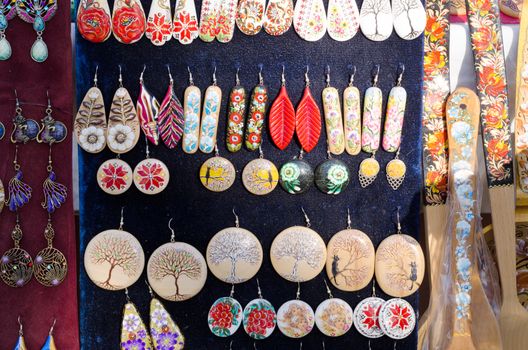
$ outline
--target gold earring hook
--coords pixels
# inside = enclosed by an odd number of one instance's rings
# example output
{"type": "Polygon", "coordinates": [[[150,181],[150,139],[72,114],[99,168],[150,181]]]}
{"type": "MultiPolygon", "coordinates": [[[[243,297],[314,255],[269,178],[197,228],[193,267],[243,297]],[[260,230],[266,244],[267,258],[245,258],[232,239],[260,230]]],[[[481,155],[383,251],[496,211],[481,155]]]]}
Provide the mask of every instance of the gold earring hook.
{"type": "Polygon", "coordinates": [[[171,240],[170,238],[171,243],[174,243],[175,241],[175,231],[172,227],[171,224],[173,220],[173,218],[171,218],[168,223],[168,228],[170,229],[171,233],[171,240]]]}
{"type": "Polygon", "coordinates": [[[234,206],[232,210],[232,211],[235,217],[235,227],[237,227],[238,229],[239,225],[239,218],[236,212],[234,206]]]}
{"type": "Polygon", "coordinates": [[[306,223],[306,227],[311,227],[311,223],[309,218],[304,208],[304,207],[301,206],[301,209],[304,215],[306,223]]]}

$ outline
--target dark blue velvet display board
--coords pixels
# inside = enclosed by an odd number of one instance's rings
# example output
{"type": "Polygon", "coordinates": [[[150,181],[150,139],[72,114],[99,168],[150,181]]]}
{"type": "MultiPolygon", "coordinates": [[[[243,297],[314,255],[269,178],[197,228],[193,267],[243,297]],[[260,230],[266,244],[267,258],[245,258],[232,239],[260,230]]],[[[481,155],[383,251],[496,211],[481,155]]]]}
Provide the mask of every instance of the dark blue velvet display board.
{"type": "MultiPolygon", "coordinates": [[[[174,217],[177,239],[192,244],[204,253],[209,239],[218,231],[235,223],[231,210],[236,207],[242,226],[258,235],[265,251],[264,263],[258,275],[264,296],[278,309],[283,302],[295,298],[296,284],[284,280],[276,274],[271,265],[268,252],[273,238],[282,230],[293,225],[304,225],[304,219],[300,209],[303,205],[312,221],[312,227],[327,241],[336,232],[346,227],[346,209],[351,208],[353,227],[365,231],[377,246],[382,239],[395,232],[397,206],[401,207],[402,225],[405,232],[417,238],[419,231],[419,222],[421,175],[421,102],[423,42],[421,38],[413,41],[400,40],[395,33],[385,42],[370,42],[360,32],[350,41],[343,43],[334,41],[327,36],[314,44],[299,39],[293,28],[283,36],[271,37],[263,32],[253,37],[246,36],[237,30],[233,41],[227,44],[195,42],[188,46],[183,46],[173,40],[162,47],[155,47],[145,38],[133,45],[123,45],[111,38],[103,44],[92,44],[77,36],[77,98],[79,102],[91,84],[95,67],[99,64],[99,85],[104,93],[107,110],[118,83],[118,64],[123,67],[124,83],[134,98],[138,93],[138,81],[143,65],[147,65],[145,84],[161,100],[167,88],[168,80],[166,65],[170,63],[178,96],[183,100],[183,91],[188,82],[187,65],[193,70],[195,83],[204,91],[211,82],[213,67],[217,67],[218,83],[224,94],[218,137],[221,155],[231,159],[237,170],[237,180],[231,189],[223,193],[208,192],[201,184],[198,177],[199,166],[212,155],[201,154],[187,155],[181,149],[169,150],[163,146],[151,147],[151,155],[164,161],[170,169],[171,179],[168,188],[158,196],[147,196],[132,188],[124,195],[113,197],[101,192],[96,183],[96,172],[100,164],[114,155],[108,150],[95,156],[80,151],[81,233],[80,305],[82,350],[105,350],[118,348],[124,293],[107,291],[97,288],[87,277],[82,262],[84,250],[89,240],[100,231],[118,227],[120,207],[125,206],[125,228],[139,239],[148,258],[154,249],[169,240],[168,219],[174,217]],[[347,86],[352,64],[357,66],[356,84],[363,93],[370,84],[373,65],[381,64],[379,85],[384,93],[384,100],[396,80],[398,63],[406,64],[403,85],[409,92],[400,158],[407,164],[407,177],[399,190],[393,191],[387,183],[383,169],[374,184],[366,189],[360,187],[357,177],[358,163],[369,155],[363,153],[357,156],[342,155],[338,157],[350,166],[353,181],[341,195],[331,196],[321,193],[314,187],[304,195],[292,196],[278,187],[270,195],[258,197],[247,192],[241,183],[240,174],[244,165],[259,155],[245,150],[230,155],[225,146],[226,107],[229,91],[234,84],[236,67],[240,65],[240,79],[248,91],[258,83],[258,65],[263,65],[263,73],[272,101],[280,88],[281,66],[285,64],[288,91],[295,105],[303,94],[305,66],[309,64],[312,92],[320,104],[320,95],[325,83],[325,66],[330,64],[332,84],[342,90],[347,86]]],[[[210,333],[207,323],[207,314],[211,304],[219,297],[229,295],[230,286],[209,275],[205,287],[199,295],[188,301],[178,303],[164,302],[185,335],[188,350],[228,349],[230,340],[234,340],[233,349],[253,349],[253,342],[241,328],[232,338],[220,339],[210,333]]],[[[368,341],[354,329],[341,338],[329,339],[315,329],[303,340],[303,350],[322,350],[322,340],[330,350],[368,349],[368,341]]],[[[323,282],[324,271],[318,278],[302,284],[302,298],[314,308],[327,297],[323,282]]],[[[279,166],[299,153],[299,146],[294,142],[284,151],[279,151],[265,135],[263,146],[265,156],[279,166]]],[[[277,329],[271,337],[256,344],[258,349],[297,350],[301,341],[288,339],[277,329]]],[[[132,299],[139,307],[145,322],[148,322],[149,295],[143,281],[146,275],[128,290],[132,299]]],[[[236,287],[236,296],[243,306],[257,295],[256,280],[252,280],[236,287]]],[[[304,158],[315,167],[326,158],[326,138],[324,133],[316,149],[304,158]]],[[[349,294],[333,289],[334,296],[347,300],[353,307],[372,292],[370,286],[361,291],[349,294]]],[[[144,142],[140,142],[133,151],[121,157],[133,167],[144,158],[144,142]]],[[[392,349],[394,341],[385,337],[371,341],[371,349],[392,349]]],[[[397,349],[414,349],[416,345],[416,330],[409,338],[397,342],[397,349]]],[[[376,155],[383,168],[394,155],[381,151],[376,155]]],[[[418,294],[406,298],[417,308],[418,294]]],[[[147,12],[150,5],[142,1],[147,12]]]]}

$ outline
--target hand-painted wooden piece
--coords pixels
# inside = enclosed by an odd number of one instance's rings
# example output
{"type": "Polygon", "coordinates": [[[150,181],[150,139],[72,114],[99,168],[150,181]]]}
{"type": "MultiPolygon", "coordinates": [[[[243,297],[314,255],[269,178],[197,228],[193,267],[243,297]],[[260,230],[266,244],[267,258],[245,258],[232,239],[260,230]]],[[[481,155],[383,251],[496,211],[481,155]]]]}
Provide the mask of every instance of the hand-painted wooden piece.
{"type": "Polygon", "coordinates": [[[523,2],[523,0],[499,0],[499,5],[501,12],[509,16],[516,18],[521,18],[521,14],[523,2]]]}
{"type": "Polygon", "coordinates": [[[309,334],[315,326],[315,315],[313,310],[309,304],[301,300],[290,300],[283,304],[279,309],[277,313],[277,325],[282,334],[290,338],[301,338],[309,334]]]}
{"type": "Polygon", "coordinates": [[[153,195],[162,192],[168,185],[170,178],[170,172],[166,165],[160,160],[152,158],[148,158],[138,163],[134,170],[133,176],[134,183],[137,189],[144,194],[153,195]]]}
{"type": "Polygon", "coordinates": [[[143,77],[141,74],[140,83],[140,90],[138,99],[136,105],[137,112],[139,119],[141,128],[146,138],[154,145],[158,145],[159,141],[159,137],[157,123],[157,118],[160,106],[158,101],[155,96],[151,94],[149,90],[144,86],[143,77]]]}
{"type": "Polygon", "coordinates": [[[276,272],[282,277],[291,282],[303,282],[308,281],[318,276],[325,266],[327,255],[326,245],[320,235],[310,228],[299,226],[293,226],[284,230],[276,236],[271,246],[270,255],[272,264],[276,272]]]}
{"type": "Polygon", "coordinates": [[[184,124],[182,140],[182,148],[185,153],[190,154],[195,154],[198,148],[200,129],[201,98],[201,91],[197,86],[191,85],[184,91],[184,101],[183,112],[184,124]]]}
{"type": "Polygon", "coordinates": [[[363,160],[360,164],[358,175],[359,175],[359,181],[362,188],[365,188],[374,182],[380,170],[380,165],[378,161],[374,158],[370,157],[363,160]]]}
{"type": "Polygon", "coordinates": [[[345,229],[335,234],[328,243],[327,248],[328,254],[326,264],[326,272],[331,283],[338,289],[349,292],[360,290],[367,286],[370,282],[374,274],[375,251],[371,240],[364,232],[353,229],[345,229]]]}
{"type": "Polygon", "coordinates": [[[246,123],[245,136],[245,147],[252,152],[258,150],[262,142],[262,136],[267,106],[268,97],[267,88],[261,83],[254,88],[250,101],[248,114],[246,123]]]}
{"type": "Polygon", "coordinates": [[[331,38],[337,41],[346,41],[351,39],[355,36],[359,29],[359,11],[355,0],[329,0],[328,9],[328,16],[327,20],[328,24],[328,33],[331,38]]]}
{"type": "Polygon", "coordinates": [[[451,15],[458,16],[465,16],[466,14],[466,2],[463,0],[453,0],[449,2],[449,12],[451,15]]]}
{"type": "Polygon", "coordinates": [[[205,93],[203,107],[202,118],[200,132],[199,148],[204,153],[210,153],[215,149],[218,128],[219,114],[221,105],[222,91],[218,86],[213,85],[208,87],[205,93]]]}
{"type": "Polygon", "coordinates": [[[238,301],[231,297],[223,297],[218,299],[217,299],[211,307],[208,316],[208,324],[210,329],[213,334],[219,337],[229,337],[235,333],[243,322],[243,311],[242,307],[238,301]]]}
{"type": "Polygon", "coordinates": [[[317,307],[315,314],[315,319],[317,327],[324,335],[331,337],[338,337],[347,333],[352,327],[354,320],[354,315],[351,306],[344,300],[337,298],[332,298],[324,301],[317,307]]]}
{"type": "Polygon", "coordinates": [[[120,154],[126,153],[133,149],[138,142],[140,131],[139,119],[134,105],[127,89],[121,86],[117,89],[113,99],[109,114],[107,133],[107,142],[109,149],[115,153],[120,154]]]}
{"type": "Polygon", "coordinates": [[[336,195],[340,194],[348,186],[350,179],[350,175],[348,167],[345,163],[337,159],[329,159],[318,165],[315,171],[315,183],[318,189],[327,194],[336,195]]]}
{"type": "Polygon", "coordinates": [[[388,152],[397,152],[400,148],[402,133],[406,104],[407,94],[405,89],[400,86],[396,86],[391,89],[388,97],[382,144],[384,150],[388,152]]]}
{"type": "Polygon", "coordinates": [[[382,299],[374,296],[366,298],[359,302],[354,310],[354,325],[359,333],[368,338],[381,338],[384,334],[380,327],[379,318],[379,313],[381,308],[385,301],[382,299]]]}
{"type": "Polygon", "coordinates": [[[405,163],[401,160],[396,158],[389,162],[386,166],[386,177],[389,184],[393,190],[397,190],[403,182],[405,178],[406,171],[406,167],[405,163]]]}
{"type": "Polygon", "coordinates": [[[131,286],[140,278],[144,268],[145,260],[144,252],[138,240],[131,234],[122,230],[111,229],[102,232],[93,237],[88,244],[84,253],[84,265],[88,276],[98,287],[109,290],[121,290],[131,286]]]}
{"type": "Polygon", "coordinates": [[[172,77],[166,93],[159,110],[157,121],[159,134],[165,145],[170,149],[174,149],[179,142],[183,134],[184,122],[184,110],[175,92],[172,77]]]}
{"type": "Polygon", "coordinates": [[[278,36],[282,35],[289,30],[291,26],[293,21],[294,9],[293,4],[293,0],[269,0],[266,9],[264,16],[264,24],[263,22],[264,29],[269,35],[278,36]]]}
{"type": "Polygon", "coordinates": [[[349,86],[344,90],[343,95],[344,122],[345,142],[345,148],[348,154],[352,155],[356,155],[360,153],[361,149],[361,112],[360,93],[358,88],[354,86],[349,86]]]}
{"type": "Polygon", "coordinates": [[[130,166],[125,162],[117,158],[108,160],[101,164],[97,173],[97,182],[100,188],[105,192],[112,195],[118,195],[127,191],[133,183],[133,172],[130,166]]]}
{"type": "Polygon", "coordinates": [[[327,136],[327,142],[330,153],[337,155],[341,154],[345,151],[345,146],[343,124],[343,118],[339,94],[338,90],[333,87],[327,87],[322,91],[322,96],[327,136]]]}
{"type": "Polygon", "coordinates": [[[194,247],[186,243],[180,242],[170,242],[161,246],[154,251],[150,257],[147,264],[147,275],[149,284],[152,288],[161,298],[171,301],[182,301],[190,299],[198,294],[204,287],[207,277],[207,267],[206,262],[202,254],[194,247]]]}
{"type": "Polygon", "coordinates": [[[360,27],[363,34],[369,39],[373,41],[383,41],[389,38],[393,30],[393,17],[389,0],[365,0],[362,4],[360,14],[360,27]]]}
{"type": "Polygon", "coordinates": [[[263,252],[262,247],[257,237],[252,233],[245,229],[237,227],[231,227],[222,230],[215,234],[209,242],[207,248],[206,257],[209,268],[215,277],[226,283],[235,284],[246,282],[255,276],[260,269],[263,259],[263,252]]]}
{"type": "Polygon", "coordinates": [[[237,16],[237,0],[226,0],[221,2],[217,23],[217,31],[216,38],[219,42],[226,43],[231,41],[233,37],[235,28],[235,23],[237,16]]]}
{"type": "Polygon", "coordinates": [[[151,42],[153,44],[157,46],[161,46],[171,39],[173,34],[172,21],[171,5],[169,0],[152,0],[147,21],[146,36],[151,42]]]}
{"type": "Polygon", "coordinates": [[[206,188],[214,192],[222,192],[230,188],[234,183],[236,176],[236,170],[231,162],[225,158],[217,156],[207,159],[200,168],[199,174],[201,182],[206,188]]]}
{"type": "Polygon", "coordinates": [[[244,309],[243,315],[244,315],[243,321],[244,329],[251,338],[258,340],[266,339],[272,334],[276,326],[277,320],[277,316],[273,305],[265,299],[259,298],[249,302],[244,309]]]}
{"type": "Polygon", "coordinates": [[[283,84],[278,95],[271,106],[269,113],[269,131],[273,142],[280,150],[284,150],[290,143],[295,132],[295,110],[286,90],[286,86],[283,84]]]}
{"type": "Polygon", "coordinates": [[[421,0],[392,0],[392,12],[394,19],[394,29],[399,37],[406,40],[413,40],[422,34],[426,25],[426,14],[421,0]]]}
{"type": "Polygon", "coordinates": [[[111,36],[112,28],[110,10],[107,0],[80,0],[78,8],[76,22],[78,31],[83,38],[94,43],[100,43],[105,41],[111,36]]]}
{"type": "Polygon", "coordinates": [[[298,0],[295,5],[293,23],[295,29],[298,35],[303,39],[307,41],[318,41],[323,37],[327,29],[327,19],[324,4],[322,0],[298,0]]]}
{"type": "Polygon", "coordinates": [[[243,141],[246,107],[246,92],[243,86],[237,84],[231,91],[229,98],[228,115],[226,138],[226,143],[227,149],[231,152],[238,152],[242,147],[243,141]]]}
{"type": "Polygon", "coordinates": [[[93,87],[89,89],[79,107],[74,123],[74,129],[78,145],[87,152],[92,153],[99,153],[106,147],[106,133],[107,123],[103,97],[101,90],[97,87],[93,87]]]}
{"type": "Polygon", "coordinates": [[[314,180],[314,172],[309,163],[301,159],[294,159],[282,165],[279,175],[280,175],[279,182],[285,191],[291,194],[298,194],[306,192],[311,187],[314,180]]]}
{"type": "Polygon", "coordinates": [[[379,319],[380,327],[383,331],[384,334],[393,339],[403,339],[410,335],[414,329],[416,324],[416,317],[413,307],[406,301],[399,298],[395,298],[386,301],[382,306],[379,312],[379,319]]]}
{"type": "MultiPolygon", "coordinates": [[[[515,125],[515,150],[517,163],[518,177],[518,187],[520,190],[517,194],[517,198],[521,198],[521,196],[528,192],[528,46],[526,38],[528,37],[528,17],[522,17],[519,32],[519,45],[517,58],[516,89],[517,87],[516,100],[515,125]]],[[[523,11],[528,15],[528,9],[523,11]]]]}
{"type": "Polygon", "coordinates": [[[382,90],[374,86],[368,88],[365,93],[364,100],[363,120],[362,129],[362,151],[369,153],[374,153],[379,149],[381,132],[382,108],[382,90]]]}
{"type": "Polygon", "coordinates": [[[126,44],[132,44],[140,40],[144,35],[146,28],[146,22],[145,13],[141,4],[141,1],[137,0],[119,0],[114,3],[112,18],[112,29],[114,37],[120,42],[126,44]]]}
{"type": "Polygon", "coordinates": [[[244,168],[242,175],[242,181],[246,189],[250,192],[257,195],[265,195],[271,193],[277,185],[279,180],[279,176],[277,168],[271,161],[261,158],[250,161],[244,168]]]}
{"type": "Polygon", "coordinates": [[[124,307],[123,314],[123,318],[121,327],[120,348],[122,350],[134,349],[155,350],[152,344],[152,340],[142,319],[136,307],[133,303],[129,302],[124,307]]]}
{"type": "Polygon", "coordinates": [[[297,107],[296,114],[296,133],[302,148],[304,151],[309,152],[313,150],[317,144],[321,133],[322,124],[320,110],[310,91],[310,87],[306,86],[304,90],[303,96],[297,107]]]}
{"type": "Polygon", "coordinates": [[[219,13],[222,2],[221,0],[203,0],[201,10],[200,21],[199,36],[202,41],[207,42],[212,42],[216,37],[218,33],[217,26],[218,28],[218,21],[219,13]]]}
{"type": "Polygon", "coordinates": [[[152,298],[150,304],[150,333],[154,349],[162,349],[167,346],[172,347],[173,350],[184,350],[185,339],[179,327],[160,301],[156,298],[152,298]]]}
{"type": "Polygon", "coordinates": [[[264,17],[264,13],[266,4],[266,0],[240,0],[238,6],[236,20],[236,24],[240,31],[247,35],[255,35],[259,33],[262,28],[264,17]]]}
{"type": "Polygon", "coordinates": [[[193,42],[198,37],[199,33],[198,20],[196,8],[194,0],[177,0],[174,13],[172,29],[172,34],[175,40],[178,40],[182,44],[187,45],[193,42]]]}

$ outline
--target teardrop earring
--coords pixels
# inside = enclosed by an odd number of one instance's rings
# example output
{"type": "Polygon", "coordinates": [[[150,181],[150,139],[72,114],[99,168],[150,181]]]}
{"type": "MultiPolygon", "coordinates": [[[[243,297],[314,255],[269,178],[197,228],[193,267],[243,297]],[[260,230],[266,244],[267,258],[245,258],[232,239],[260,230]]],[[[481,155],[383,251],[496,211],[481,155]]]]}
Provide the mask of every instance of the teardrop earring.
{"type": "Polygon", "coordinates": [[[150,329],[151,339],[155,350],[156,349],[163,349],[165,344],[171,343],[170,344],[172,350],[180,350],[184,349],[185,339],[180,329],[163,305],[155,296],[149,284],[147,283],[148,290],[151,297],[150,308],[150,329]]]}
{"type": "Polygon", "coordinates": [[[57,350],[57,347],[56,347],[53,334],[56,323],[56,319],[55,318],[51,327],[47,338],[41,350],[57,350]]]}
{"type": "Polygon", "coordinates": [[[17,341],[13,350],[27,350],[27,348],[25,342],[23,329],[23,325],[21,321],[21,317],[19,315],[17,320],[19,325],[19,335],[17,341]]]}
{"type": "Polygon", "coordinates": [[[143,36],[146,29],[146,21],[145,14],[140,0],[127,0],[125,1],[118,1],[114,3],[112,18],[112,29],[114,37],[120,42],[124,44],[132,44],[140,40],[143,36]]]}
{"type": "Polygon", "coordinates": [[[281,79],[281,88],[279,94],[273,102],[269,112],[269,129],[270,135],[274,143],[280,150],[284,150],[290,143],[293,137],[295,130],[295,110],[289,96],[286,87],[285,68],[283,64],[281,79]]]}
{"type": "Polygon", "coordinates": [[[8,21],[14,18],[16,14],[16,6],[17,0],[3,0],[0,4],[0,61],[8,60],[11,56],[12,52],[11,46],[9,42],[6,38],[5,32],[8,26],[8,21]]]}
{"type": "Polygon", "coordinates": [[[42,37],[45,27],[45,23],[53,18],[58,8],[56,0],[17,0],[17,12],[19,17],[26,22],[33,24],[33,28],[37,34],[37,38],[33,44],[30,53],[33,60],[39,63],[45,62],[48,57],[48,48],[42,37]]]}
{"type": "Polygon", "coordinates": [[[83,38],[94,43],[100,43],[105,41],[110,37],[112,30],[110,8],[107,0],[80,0],[78,7],[76,22],[78,31],[83,38]]]}
{"type": "Polygon", "coordinates": [[[135,348],[149,350],[153,350],[155,349],[152,344],[152,340],[135,304],[131,302],[127,288],[125,288],[126,303],[123,309],[123,315],[121,327],[120,346],[120,350],[126,350],[135,348]]]}

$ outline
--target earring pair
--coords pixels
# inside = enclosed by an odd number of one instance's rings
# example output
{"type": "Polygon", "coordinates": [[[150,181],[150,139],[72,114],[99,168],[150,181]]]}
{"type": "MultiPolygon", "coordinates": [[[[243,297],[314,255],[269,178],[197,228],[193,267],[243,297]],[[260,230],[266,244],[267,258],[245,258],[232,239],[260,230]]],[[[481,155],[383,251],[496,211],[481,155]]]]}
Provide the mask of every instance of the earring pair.
{"type": "MultiPolygon", "coordinates": [[[[57,350],[54,339],[53,334],[54,328],[56,323],[56,319],[55,318],[51,327],[45,342],[41,349],[42,350],[57,350]]],[[[16,345],[15,346],[13,350],[27,350],[27,346],[26,346],[24,337],[23,326],[21,321],[21,317],[19,315],[18,319],[19,327],[19,334],[16,345]]]]}

